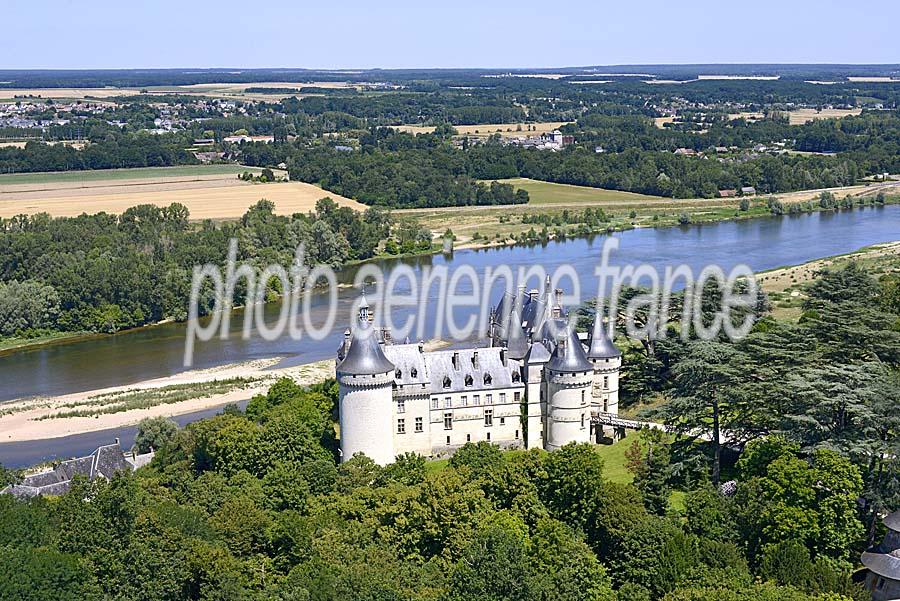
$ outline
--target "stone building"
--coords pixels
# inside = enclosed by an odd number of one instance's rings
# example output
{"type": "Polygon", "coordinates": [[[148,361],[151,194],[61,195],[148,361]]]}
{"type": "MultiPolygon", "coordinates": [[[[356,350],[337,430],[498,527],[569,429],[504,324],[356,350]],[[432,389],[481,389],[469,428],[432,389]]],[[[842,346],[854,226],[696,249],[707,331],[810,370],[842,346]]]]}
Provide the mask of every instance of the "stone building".
{"type": "Polygon", "coordinates": [[[622,355],[600,327],[593,336],[578,333],[569,324],[559,302],[561,291],[541,297],[537,290],[526,292],[521,286],[516,294],[506,295],[492,311],[487,346],[425,352],[424,343],[394,343],[388,331],[372,326],[368,305],[363,302],[353,330],[347,330],[337,353],[336,372],[340,390],[339,405],[342,461],[362,452],[381,465],[392,462],[397,454],[412,452],[431,457],[447,456],[468,442],[486,441],[505,448],[543,448],[551,451],[571,442],[596,442],[604,433],[602,427],[593,423],[592,416],[618,413],[618,381],[622,355]]]}
{"type": "Polygon", "coordinates": [[[882,542],[862,553],[861,562],[867,569],[865,584],[867,589],[871,592],[873,601],[886,601],[900,599],[900,509],[887,516],[883,522],[888,530],[882,542]]]}

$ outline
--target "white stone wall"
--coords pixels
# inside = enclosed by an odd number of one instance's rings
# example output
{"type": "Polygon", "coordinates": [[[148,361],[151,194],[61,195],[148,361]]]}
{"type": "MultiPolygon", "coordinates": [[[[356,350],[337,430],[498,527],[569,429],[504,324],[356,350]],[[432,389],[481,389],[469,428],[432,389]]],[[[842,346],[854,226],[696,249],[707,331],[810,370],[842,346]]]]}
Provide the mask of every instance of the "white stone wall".
{"type": "Polygon", "coordinates": [[[393,462],[395,457],[392,415],[392,390],[393,376],[392,372],[375,376],[338,374],[341,457],[342,462],[351,459],[354,454],[363,453],[377,463],[383,465],[393,462]]]}
{"type": "Polygon", "coordinates": [[[548,391],[549,395],[546,450],[555,450],[571,442],[590,442],[591,386],[594,372],[560,373],[546,370],[548,377],[548,391]]]}
{"type": "MultiPolygon", "coordinates": [[[[591,361],[594,365],[591,408],[593,412],[602,412],[618,414],[619,396],[619,379],[621,364],[621,357],[605,359],[595,359],[591,361]]],[[[613,432],[604,432],[611,436],[613,432]]]]}
{"type": "Polygon", "coordinates": [[[524,386],[488,390],[476,390],[443,394],[432,394],[430,414],[431,448],[428,454],[441,455],[447,454],[469,442],[475,443],[485,441],[507,447],[515,447],[524,446],[524,433],[521,421],[520,403],[516,401],[517,392],[523,399],[525,394],[524,386]],[[449,414],[451,429],[445,429],[445,417],[449,414]],[[486,412],[491,414],[490,425],[486,425],[486,412]],[[473,398],[479,396],[477,405],[473,398]]]}
{"type": "Polygon", "coordinates": [[[394,395],[393,402],[393,412],[392,416],[393,428],[394,450],[396,455],[408,452],[417,453],[426,457],[431,455],[430,396],[426,394],[412,395],[394,395]],[[419,424],[421,425],[421,431],[416,431],[419,424]]]}
{"type": "Polygon", "coordinates": [[[543,363],[527,364],[526,369],[527,393],[527,438],[525,442],[527,448],[543,448],[544,444],[544,404],[541,400],[541,391],[543,387],[543,363]]]}

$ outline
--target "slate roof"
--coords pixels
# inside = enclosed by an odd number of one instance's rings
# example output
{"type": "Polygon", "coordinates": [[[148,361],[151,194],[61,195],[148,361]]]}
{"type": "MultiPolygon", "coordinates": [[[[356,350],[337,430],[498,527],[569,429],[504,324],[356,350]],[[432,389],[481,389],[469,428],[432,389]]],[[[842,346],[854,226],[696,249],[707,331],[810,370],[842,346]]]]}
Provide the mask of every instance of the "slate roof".
{"type": "Polygon", "coordinates": [[[861,561],[866,568],[878,575],[893,580],[900,581],[900,509],[887,516],[883,521],[889,530],[882,541],[862,554],[861,561]]]}
{"type": "Polygon", "coordinates": [[[551,358],[548,364],[549,369],[556,372],[571,373],[593,371],[593,364],[587,359],[584,349],[574,329],[567,327],[563,336],[551,355],[551,358]]]}
{"type": "Polygon", "coordinates": [[[511,359],[507,359],[507,366],[503,365],[500,354],[502,349],[498,347],[486,347],[432,352],[424,354],[425,360],[430,377],[431,393],[435,394],[471,391],[489,391],[493,389],[525,386],[520,382],[513,382],[513,372],[519,372],[520,362],[511,359]],[[458,357],[458,368],[453,366],[453,358],[456,353],[458,357]],[[476,368],[473,359],[476,351],[478,355],[478,363],[476,368]],[[444,387],[444,377],[449,378],[449,387],[444,387]],[[471,384],[466,384],[466,376],[471,376],[471,384]],[[489,382],[485,382],[485,374],[490,375],[489,382]]]}
{"type": "Polygon", "coordinates": [[[336,368],[338,372],[351,375],[374,375],[394,371],[395,367],[386,357],[379,343],[374,328],[367,321],[359,321],[350,342],[350,347],[345,357],[336,368]]]}
{"type": "Polygon", "coordinates": [[[395,367],[395,384],[404,386],[413,385],[429,384],[430,378],[423,351],[421,352],[418,344],[399,344],[397,345],[384,345],[383,350],[386,357],[395,367]]]}
{"type": "Polygon", "coordinates": [[[604,326],[599,328],[592,328],[592,335],[588,342],[588,348],[587,357],[591,359],[612,358],[621,356],[621,352],[608,336],[604,326]]]}
{"type": "Polygon", "coordinates": [[[70,489],[72,479],[79,474],[91,480],[100,477],[111,479],[118,471],[130,471],[149,462],[152,457],[152,453],[136,456],[133,463],[126,460],[120,444],[116,443],[99,447],[90,455],[61,462],[52,469],[27,476],[20,482],[0,490],[0,494],[10,494],[19,498],[24,498],[42,495],[62,495],[70,489]]]}

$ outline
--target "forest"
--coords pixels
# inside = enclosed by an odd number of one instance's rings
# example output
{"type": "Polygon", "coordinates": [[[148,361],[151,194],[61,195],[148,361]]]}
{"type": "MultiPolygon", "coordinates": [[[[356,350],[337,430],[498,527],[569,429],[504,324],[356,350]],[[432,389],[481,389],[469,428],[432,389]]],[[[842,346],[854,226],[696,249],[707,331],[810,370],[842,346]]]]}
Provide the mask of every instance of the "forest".
{"type": "MultiPolygon", "coordinates": [[[[230,238],[238,239],[238,261],[246,261],[260,269],[272,263],[291,266],[297,246],[304,243],[308,265],[328,264],[336,268],[350,261],[370,258],[380,243],[391,236],[391,217],[376,207],[361,213],[323,198],[310,215],[276,216],[272,202],[262,200],[248,210],[239,222],[190,224],[188,210],[177,202],[162,208],[150,204],[132,207],[119,216],[103,213],[67,218],[53,218],[45,214],[0,219],[0,336],[33,337],[47,331],[80,332],[113,332],[169,319],[185,320],[194,265],[225,263],[230,238]]],[[[393,241],[404,246],[407,237],[422,241],[420,227],[400,228],[393,241]]],[[[212,304],[201,304],[203,314],[212,304]]],[[[240,285],[235,296],[242,299],[240,285]]],[[[430,250],[430,232],[426,237],[430,250]]]]}
{"type": "Polygon", "coordinates": [[[381,468],[362,455],[337,463],[335,426],[337,387],[333,380],[304,389],[285,378],[251,400],[244,411],[229,406],[222,414],[179,429],[164,419],[143,421],[138,443],[158,450],[150,466],[109,481],[79,482],[63,497],[22,501],[0,496],[0,599],[232,599],[341,600],[346,599],[608,601],[841,601],[869,599],[851,577],[860,550],[878,536],[876,515],[900,503],[897,456],[900,283],[895,274],[876,278],[858,265],[825,271],[809,287],[802,320],[796,324],[774,322],[763,296],[755,309],[762,315],[752,335],[741,342],[686,340],[634,341],[625,360],[631,402],[655,389],[667,389],[670,403],[651,409],[674,428],[674,435],[642,430],[625,453],[633,483],[612,480],[594,446],[571,444],[551,454],[541,450],[502,451],[486,443],[464,445],[449,461],[431,462],[410,453],[381,468]],[[697,439],[696,428],[709,428],[716,413],[727,449],[697,439]],[[685,492],[682,507],[669,501],[674,487],[685,492]]]}

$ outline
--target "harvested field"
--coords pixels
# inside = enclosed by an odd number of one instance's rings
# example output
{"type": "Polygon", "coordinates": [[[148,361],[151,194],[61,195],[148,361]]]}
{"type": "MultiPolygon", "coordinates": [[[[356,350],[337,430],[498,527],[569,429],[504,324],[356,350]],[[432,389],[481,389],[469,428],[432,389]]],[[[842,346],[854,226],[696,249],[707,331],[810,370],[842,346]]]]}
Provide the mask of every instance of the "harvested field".
{"type": "Polygon", "coordinates": [[[115,169],[4,174],[0,175],[0,193],[13,190],[13,186],[38,186],[42,189],[48,186],[59,186],[78,187],[85,184],[98,182],[110,184],[137,181],[153,181],[171,178],[206,178],[211,177],[222,178],[226,176],[235,178],[240,173],[247,171],[259,173],[261,168],[222,164],[224,165],[204,165],[115,169]]]}
{"type": "MultiPolygon", "coordinates": [[[[466,125],[454,126],[460,135],[488,137],[498,132],[503,137],[511,137],[537,135],[553,131],[571,122],[545,122],[543,123],[516,123],[494,124],[466,125]]],[[[402,125],[394,128],[402,131],[414,134],[423,133],[430,133],[435,130],[435,126],[402,125]]]]}
{"type": "Polygon", "coordinates": [[[825,109],[818,111],[815,109],[800,109],[788,112],[790,125],[801,125],[811,121],[821,119],[842,118],[848,116],[855,116],[861,114],[862,108],[855,108],[853,109],[825,109]]]}
{"type": "MultiPolygon", "coordinates": [[[[339,204],[361,210],[366,207],[357,202],[323,190],[313,185],[300,182],[257,184],[239,181],[234,173],[200,173],[180,175],[160,175],[160,171],[150,170],[154,176],[137,177],[135,172],[148,170],[122,170],[121,178],[54,181],[50,178],[37,178],[31,182],[6,184],[7,179],[18,176],[0,176],[0,217],[46,212],[54,216],[74,216],[79,214],[100,212],[119,213],[130,207],[140,204],[152,204],[164,206],[177,201],[188,207],[192,219],[235,219],[243,215],[249,206],[263,198],[274,201],[277,213],[286,214],[311,211],[319,199],[328,196],[339,204]]],[[[75,175],[71,174],[20,174],[38,176],[75,175]]],[[[232,165],[239,172],[247,169],[232,165]]]]}
{"type": "Polygon", "coordinates": [[[673,123],[677,120],[675,116],[666,116],[662,117],[658,117],[654,118],[654,125],[660,129],[664,128],[666,123],[673,123]]]}

